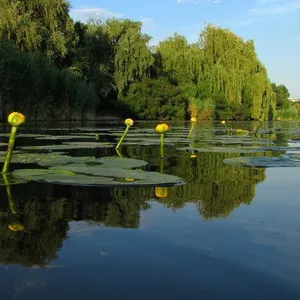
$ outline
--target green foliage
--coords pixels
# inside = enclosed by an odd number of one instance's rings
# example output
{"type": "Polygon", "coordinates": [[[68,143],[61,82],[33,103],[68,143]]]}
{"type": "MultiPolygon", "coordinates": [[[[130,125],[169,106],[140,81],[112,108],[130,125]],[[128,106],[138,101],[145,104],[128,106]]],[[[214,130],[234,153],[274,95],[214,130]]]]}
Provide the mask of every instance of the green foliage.
{"type": "Polygon", "coordinates": [[[297,117],[300,117],[300,102],[297,102],[293,104],[293,107],[296,109],[297,113],[297,117]]]}
{"type": "Polygon", "coordinates": [[[187,100],[179,87],[177,87],[168,82],[168,80],[164,78],[160,78],[158,79],[145,79],[141,82],[133,83],[130,87],[127,96],[122,98],[121,101],[140,119],[152,120],[153,119],[168,119],[177,120],[185,118],[187,104],[187,100]]]}
{"type": "Polygon", "coordinates": [[[111,19],[106,22],[104,28],[112,44],[114,55],[114,76],[116,87],[118,90],[119,95],[124,94],[125,90],[128,88],[129,84],[137,80],[141,80],[145,76],[149,75],[150,68],[153,63],[153,58],[147,45],[150,40],[150,36],[141,33],[142,22],[135,22],[127,19],[123,20],[111,19]]]}
{"type": "MultiPolygon", "coordinates": [[[[197,43],[189,44],[185,37],[176,33],[160,43],[157,47],[149,47],[150,36],[142,33],[142,23],[126,19],[109,19],[105,22],[91,20],[87,25],[80,22],[73,23],[69,15],[69,2],[64,0],[26,0],[22,1],[0,0],[0,39],[13,42],[19,50],[41,54],[48,57],[61,69],[68,68],[67,74],[71,72],[82,78],[95,89],[98,100],[85,105],[97,110],[117,108],[122,104],[116,100],[126,98],[127,94],[132,92],[137,84],[147,78],[155,79],[166,78],[166,82],[178,87],[191,106],[196,98],[199,103],[194,107],[201,115],[201,120],[214,118],[239,120],[246,119],[266,120],[275,118],[276,110],[287,109],[289,105],[287,88],[283,85],[271,85],[265,68],[257,57],[253,41],[244,41],[229,30],[210,25],[203,30],[197,43]]],[[[164,112],[160,114],[185,118],[188,114],[186,108],[178,114],[177,110],[182,110],[182,105],[174,111],[171,104],[167,104],[170,114],[164,112]]],[[[91,98],[92,87],[89,92],[87,96],[85,90],[86,83],[81,82],[80,91],[84,101],[74,100],[81,104],[91,98]]],[[[44,112],[51,110],[51,100],[38,102],[44,112]]],[[[72,88],[71,77],[61,83],[67,85],[59,90],[72,88]]],[[[70,114],[68,101],[62,100],[65,106],[65,117],[70,114]]],[[[23,94],[23,86],[15,86],[19,95],[23,94]]],[[[144,106],[145,100],[136,100],[135,105],[144,106]]],[[[49,98],[56,98],[57,91],[53,90],[49,98]]],[[[45,118],[51,117],[51,113],[45,113],[45,118]]],[[[148,114],[148,119],[158,114],[148,114]]],[[[68,97],[74,94],[67,92],[68,97]]],[[[133,112],[141,111],[133,108],[133,112]]],[[[148,111],[153,110],[149,106],[148,111]]],[[[170,89],[168,84],[166,90],[170,89]]]]}
{"type": "Polygon", "coordinates": [[[85,118],[87,114],[94,113],[97,100],[93,85],[85,83],[82,78],[65,69],[60,71],[47,59],[36,55],[20,52],[8,43],[0,42],[0,60],[1,64],[0,73],[0,110],[2,115],[2,119],[6,120],[8,114],[12,111],[21,111],[29,120],[36,119],[78,119],[85,118]]]}
{"type": "Polygon", "coordinates": [[[283,108],[277,111],[276,118],[282,120],[293,120],[297,118],[298,116],[298,112],[296,107],[295,106],[291,106],[287,108],[283,108]]]}
{"type": "Polygon", "coordinates": [[[20,1],[0,0],[0,39],[13,41],[20,50],[42,53],[51,58],[59,65],[63,64],[63,59],[74,46],[74,35],[73,22],[69,15],[69,2],[62,0],[24,0],[20,1]]]}
{"type": "Polygon", "coordinates": [[[200,100],[200,104],[199,109],[200,107],[199,118],[201,120],[210,120],[214,119],[215,105],[214,101],[210,98],[208,98],[201,101],[200,100]]]}
{"type": "Polygon", "coordinates": [[[201,66],[203,58],[203,52],[200,48],[195,45],[189,45],[185,37],[177,34],[159,43],[159,45],[156,50],[159,61],[158,74],[168,76],[171,80],[177,84],[184,85],[195,85],[200,82],[202,73],[201,70],[201,66]]]}
{"type": "Polygon", "coordinates": [[[272,83],[272,89],[273,91],[276,95],[276,109],[280,110],[281,109],[286,109],[290,107],[291,105],[289,98],[290,95],[288,90],[286,86],[284,85],[278,85],[278,86],[274,83],[272,83]]]}

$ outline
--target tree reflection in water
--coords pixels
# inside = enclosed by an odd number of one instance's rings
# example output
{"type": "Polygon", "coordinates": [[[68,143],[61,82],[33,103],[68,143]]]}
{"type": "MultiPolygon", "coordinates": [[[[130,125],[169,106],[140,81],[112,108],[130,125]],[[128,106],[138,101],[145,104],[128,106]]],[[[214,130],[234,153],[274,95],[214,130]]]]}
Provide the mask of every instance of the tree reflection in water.
{"type": "MultiPolygon", "coordinates": [[[[45,265],[56,258],[57,250],[61,248],[65,239],[67,238],[68,222],[74,220],[84,220],[88,222],[97,222],[109,227],[138,228],[140,223],[140,211],[151,208],[149,200],[161,203],[173,209],[183,208],[186,203],[195,203],[200,215],[207,220],[212,218],[225,217],[241,204],[250,204],[255,194],[255,185],[265,179],[265,170],[252,168],[237,168],[223,163],[224,158],[238,156],[237,154],[219,153],[198,153],[196,157],[191,158],[190,153],[177,153],[175,149],[171,149],[164,161],[163,171],[182,177],[186,181],[186,185],[168,188],[168,193],[164,193],[163,197],[158,197],[154,187],[150,188],[105,188],[75,187],[34,183],[11,186],[10,195],[5,186],[1,186],[0,223],[0,263],[5,264],[19,264],[24,266],[45,265]],[[16,216],[25,230],[15,231],[10,230],[9,225],[16,216]],[[12,198],[16,204],[12,206],[12,198]],[[13,206],[16,213],[12,211],[13,206]]],[[[131,157],[143,159],[150,162],[148,169],[162,171],[161,161],[156,157],[159,157],[159,149],[141,147],[136,153],[131,153],[131,157]]]]}

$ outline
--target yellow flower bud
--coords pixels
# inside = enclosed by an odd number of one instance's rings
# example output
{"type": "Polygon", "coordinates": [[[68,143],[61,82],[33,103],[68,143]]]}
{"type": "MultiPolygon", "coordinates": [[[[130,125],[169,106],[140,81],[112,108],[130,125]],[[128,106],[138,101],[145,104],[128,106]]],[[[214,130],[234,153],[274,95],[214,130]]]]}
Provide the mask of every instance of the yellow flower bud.
{"type": "Polygon", "coordinates": [[[220,123],[224,125],[226,122],[225,120],[224,120],[220,123]]]}
{"type": "Polygon", "coordinates": [[[9,114],[8,119],[8,123],[12,125],[13,126],[18,126],[25,122],[25,118],[26,119],[24,115],[20,113],[16,112],[13,112],[9,114]]]}
{"type": "Polygon", "coordinates": [[[192,117],[191,120],[192,122],[196,122],[197,119],[194,117],[192,117]]]}
{"type": "Polygon", "coordinates": [[[128,118],[129,119],[126,119],[124,123],[125,123],[126,126],[131,126],[129,127],[133,126],[134,122],[132,119],[128,118]]]}
{"type": "Polygon", "coordinates": [[[189,157],[194,158],[198,157],[197,156],[196,154],[193,154],[189,157]]]}
{"type": "Polygon", "coordinates": [[[133,182],[136,181],[132,178],[125,178],[124,180],[127,182],[133,182]]]}
{"type": "Polygon", "coordinates": [[[159,133],[166,133],[164,132],[168,131],[169,127],[167,124],[163,123],[164,124],[160,124],[156,126],[156,132],[159,133]]]}
{"type": "Polygon", "coordinates": [[[16,232],[24,230],[24,226],[19,223],[15,223],[8,225],[8,228],[12,231],[16,232]]]}
{"type": "Polygon", "coordinates": [[[155,193],[156,197],[160,198],[164,198],[168,196],[168,188],[166,187],[155,187],[155,193]]]}

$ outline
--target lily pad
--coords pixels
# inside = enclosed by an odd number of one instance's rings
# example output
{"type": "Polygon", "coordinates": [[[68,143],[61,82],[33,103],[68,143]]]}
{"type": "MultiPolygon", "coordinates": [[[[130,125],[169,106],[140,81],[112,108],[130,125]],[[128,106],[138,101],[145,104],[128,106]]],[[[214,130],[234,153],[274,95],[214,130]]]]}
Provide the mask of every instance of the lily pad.
{"type": "Polygon", "coordinates": [[[242,157],[230,158],[224,159],[224,163],[233,165],[237,166],[256,167],[262,167],[266,168],[275,167],[300,167],[300,160],[291,157],[285,156],[281,156],[283,157],[242,157]]]}
{"type": "MultiPolygon", "coordinates": [[[[64,140],[81,139],[90,139],[93,137],[90,135],[70,135],[54,136],[48,135],[46,136],[40,136],[35,139],[40,140],[64,140]]],[[[94,136],[96,135],[95,133],[94,136]]]]}
{"type": "MultiPolygon", "coordinates": [[[[62,165],[70,163],[95,162],[95,158],[91,157],[73,157],[65,155],[63,155],[60,153],[38,153],[40,154],[34,153],[15,153],[14,151],[11,162],[14,163],[34,164],[35,163],[41,166],[47,167],[50,166],[62,165]]],[[[0,162],[4,162],[6,154],[5,152],[0,153],[0,162]]]]}
{"type": "Polygon", "coordinates": [[[256,149],[237,148],[221,147],[184,147],[180,148],[177,148],[178,151],[200,152],[207,152],[226,153],[251,153],[264,152],[264,150],[256,149]]]}
{"type": "Polygon", "coordinates": [[[25,179],[11,175],[13,174],[8,173],[4,175],[2,174],[0,174],[0,186],[14,185],[19,184],[27,183],[29,181],[25,179]]]}
{"type": "Polygon", "coordinates": [[[91,142],[75,142],[69,143],[65,142],[65,143],[58,145],[53,145],[33,146],[26,146],[20,147],[20,149],[25,150],[64,150],[81,149],[85,149],[104,148],[110,148],[114,147],[113,145],[109,143],[91,142]]]}
{"type": "Polygon", "coordinates": [[[143,167],[149,164],[145,161],[136,159],[126,158],[115,157],[111,157],[105,156],[107,157],[102,157],[98,159],[96,159],[96,162],[103,164],[102,167],[107,168],[130,169],[142,167],[143,167]]]}
{"type": "Polygon", "coordinates": [[[78,165],[74,164],[75,165],[67,165],[62,169],[49,168],[49,170],[41,169],[22,169],[14,171],[12,175],[28,180],[52,183],[74,185],[82,185],[84,186],[89,185],[107,187],[125,186],[130,187],[141,187],[145,186],[149,187],[154,186],[170,186],[183,184],[183,180],[178,177],[171,175],[163,174],[155,172],[148,172],[140,170],[112,169],[105,167],[93,166],[89,166],[85,164],[78,165]]]}

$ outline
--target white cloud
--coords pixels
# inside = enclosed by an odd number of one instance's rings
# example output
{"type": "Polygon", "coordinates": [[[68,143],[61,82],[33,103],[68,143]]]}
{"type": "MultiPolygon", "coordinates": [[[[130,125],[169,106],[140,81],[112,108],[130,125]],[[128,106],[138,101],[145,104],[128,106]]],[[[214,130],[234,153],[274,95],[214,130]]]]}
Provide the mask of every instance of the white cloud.
{"type": "Polygon", "coordinates": [[[186,3],[192,4],[207,3],[214,3],[216,4],[220,2],[220,0],[177,0],[178,5],[179,4],[186,3]]]}
{"type": "Polygon", "coordinates": [[[266,16],[277,15],[281,14],[292,13],[300,9],[300,2],[289,2],[291,3],[286,3],[281,5],[269,6],[268,5],[259,7],[253,8],[249,10],[249,15],[262,16],[266,16]]]}
{"type": "Polygon", "coordinates": [[[85,21],[89,19],[99,19],[104,20],[108,18],[120,18],[124,15],[122,14],[117,12],[117,13],[112,12],[104,8],[92,7],[82,7],[84,8],[72,9],[70,12],[72,16],[76,19],[79,19],[85,21]]]}

